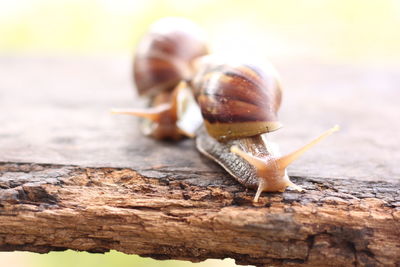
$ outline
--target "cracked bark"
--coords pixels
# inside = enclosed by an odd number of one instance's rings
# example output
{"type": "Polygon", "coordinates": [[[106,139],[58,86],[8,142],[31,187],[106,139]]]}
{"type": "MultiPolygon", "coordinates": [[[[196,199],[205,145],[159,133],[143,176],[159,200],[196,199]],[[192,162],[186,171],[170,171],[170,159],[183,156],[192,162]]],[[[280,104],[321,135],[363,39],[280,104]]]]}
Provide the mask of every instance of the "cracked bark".
{"type": "MultiPolygon", "coordinates": [[[[2,163],[0,167],[1,179],[0,204],[0,251],[26,250],[43,253],[53,250],[73,249],[94,252],[105,252],[111,249],[161,259],[179,259],[199,261],[209,258],[233,258],[240,264],[251,264],[258,265],[271,264],[319,266],[323,265],[340,266],[386,266],[398,264],[400,259],[400,203],[396,200],[399,188],[384,182],[377,184],[368,182],[312,178],[295,178],[296,182],[306,189],[305,193],[290,192],[263,195],[259,204],[252,204],[253,192],[247,192],[233,181],[224,181],[226,177],[220,176],[215,183],[201,186],[171,177],[145,177],[130,169],[102,168],[86,168],[74,166],[2,163]],[[383,192],[379,199],[368,197],[378,186],[383,192]]],[[[215,176],[211,173],[201,176],[215,176]]]]}
{"type": "MultiPolygon", "coordinates": [[[[304,266],[400,266],[400,191],[398,158],[400,149],[397,137],[393,135],[400,127],[395,121],[398,108],[394,95],[386,96],[384,105],[380,105],[374,90],[358,86],[354,77],[371,75],[367,70],[346,69],[342,66],[324,71],[320,65],[304,67],[314,73],[319,71],[319,80],[314,84],[307,83],[307,95],[300,90],[285,96],[282,119],[288,127],[277,136],[285,152],[297,146],[297,142],[320,132],[329,120],[329,125],[343,121],[344,125],[343,134],[339,134],[311,152],[300,162],[289,169],[293,181],[304,188],[306,192],[263,193],[259,204],[252,204],[253,191],[248,191],[237,183],[219,167],[198,154],[191,139],[176,143],[159,142],[143,137],[136,128],[136,119],[108,116],[105,112],[109,107],[130,105],[129,80],[119,76],[117,69],[129,69],[130,62],[117,60],[59,60],[4,58],[0,60],[0,68],[4,75],[0,83],[0,106],[6,112],[0,112],[0,236],[0,251],[23,250],[44,253],[49,251],[71,249],[102,253],[113,250],[160,259],[177,259],[200,261],[210,258],[234,258],[238,264],[304,266]],[[349,74],[334,80],[338,89],[336,95],[349,97],[346,85],[350,84],[355,88],[363,88],[363,101],[353,101],[351,108],[345,108],[324,98],[330,92],[320,90],[333,85],[331,77],[339,71],[349,74]],[[320,101],[312,103],[321,113],[316,115],[313,109],[302,109],[311,94],[320,101]],[[296,110],[303,110],[302,119],[292,116],[296,110]],[[55,86],[48,77],[53,77],[59,87],[57,93],[53,93],[55,86]],[[66,79],[65,71],[78,70],[66,79]],[[118,79],[128,82],[117,87],[118,79]],[[390,132],[385,126],[392,121],[390,132]],[[28,85],[33,91],[26,91],[28,85]],[[358,109],[366,111],[360,114],[358,109]]],[[[288,64],[282,76],[297,86],[303,81],[295,67],[292,72],[288,64]]],[[[397,84],[398,73],[393,73],[384,84],[397,84]]],[[[393,91],[387,88],[386,94],[398,94],[397,87],[393,85],[393,91]]]]}

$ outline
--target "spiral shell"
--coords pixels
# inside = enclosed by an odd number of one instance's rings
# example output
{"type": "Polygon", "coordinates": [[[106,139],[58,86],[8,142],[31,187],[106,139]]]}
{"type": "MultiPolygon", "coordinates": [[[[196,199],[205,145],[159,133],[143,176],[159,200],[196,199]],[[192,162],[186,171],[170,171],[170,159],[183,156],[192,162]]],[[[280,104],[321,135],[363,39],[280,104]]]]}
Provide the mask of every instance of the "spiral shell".
{"type": "Polygon", "coordinates": [[[192,62],[194,59],[207,54],[208,50],[202,30],[195,24],[187,19],[170,17],[161,19],[156,22],[151,26],[150,30],[143,38],[140,42],[134,60],[134,79],[139,95],[148,95],[153,96],[161,91],[172,91],[180,81],[191,78],[193,71],[192,62]]]}
{"type": "Polygon", "coordinates": [[[282,97],[279,80],[275,71],[271,67],[262,68],[256,65],[244,64],[234,64],[214,63],[209,61],[204,63],[192,83],[197,100],[200,106],[204,121],[208,134],[220,141],[252,136],[280,129],[281,125],[277,118],[277,112],[280,106],[282,97]]]}

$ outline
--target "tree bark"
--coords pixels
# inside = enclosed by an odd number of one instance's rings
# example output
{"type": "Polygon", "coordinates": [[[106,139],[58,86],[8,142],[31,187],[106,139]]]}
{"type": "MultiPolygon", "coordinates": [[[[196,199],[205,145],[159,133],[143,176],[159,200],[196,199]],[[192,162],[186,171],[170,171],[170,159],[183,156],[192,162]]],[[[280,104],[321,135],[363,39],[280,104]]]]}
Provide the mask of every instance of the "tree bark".
{"type": "Polygon", "coordinates": [[[220,167],[196,151],[193,140],[172,143],[156,141],[143,136],[138,129],[136,118],[108,115],[111,107],[139,106],[143,103],[131,97],[130,60],[93,59],[27,58],[2,57],[0,61],[0,197],[0,251],[22,250],[43,253],[50,251],[70,249],[101,253],[112,250],[160,259],[179,259],[197,262],[210,258],[234,258],[238,264],[300,266],[400,266],[400,144],[395,133],[400,131],[398,121],[400,92],[398,88],[400,73],[396,70],[380,74],[371,69],[352,66],[326,66],[322,64],[289,62],[278,67],[286,81],[281,117],[286,127],[272,136],[282,147],[284,152],[289,152],[337,122],[344,129],[311,151],[289,169],[291,179],[306,190],[301,193],[289,190],[283,193],[263,193],[258,204],[251,203],[255,192],[242,187],[220,167]],[[368,77],[373,77],[380,83],[364,83],[368,77]],[[376,90],[376,84],[385,86],[384,90],[376,90]]]}
{"type": "Polygon", "coordinates": [[[102,253],[112,249],[131,254],[137,254],[158,259],[176,259],[200,261],[210,258],[234,258],[238,264],[266,265],[345,266],[397,266],[400,262],[400,216],[398,196],[399,185],[356,181],[297,177],[294,181],[307,190],[302,193],[292,192],[263,194],[258,204],[251,203],[255,192],[246,190],[223,175],[217,176],[213,173],[199,173],[208,183],[202,186],[192,185],[188,179],[171,179],[167,173],[163,179],[143,176],[131,169],[103,168],[86,168],[75,166],[3,163],[0,167],[1,174],[0,209],[0,250],[5,251],[23,250],[44,253],[49,251],[70,249],[102,253]]]}

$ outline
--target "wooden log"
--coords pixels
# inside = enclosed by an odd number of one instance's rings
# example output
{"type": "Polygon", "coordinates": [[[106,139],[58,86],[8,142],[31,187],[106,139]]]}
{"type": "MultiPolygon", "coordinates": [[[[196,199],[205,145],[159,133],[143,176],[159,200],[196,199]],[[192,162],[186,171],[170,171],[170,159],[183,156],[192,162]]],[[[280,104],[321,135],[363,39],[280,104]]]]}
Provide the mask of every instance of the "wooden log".
{"type": "Polygon", "coordinates": [[[289,151],[333,124],[340,123],[344,130],[311,152],[288,170],[294,182],[304,188],[306,192],[263,193],[258,204],[251,203],[255,192],[243,188],[218,166],[196,152],[192,139],[177,143],[158,142],[142,136],[136,128],[136,119],[127,117],[111,117],[108,108],[142,104],[130,102],[129,61],[116,59],[98,59],[6,58],[0,59],[0,126],[0,251],[24,250],[45,253],[49,251],[71,249],[94,252],[118,251],[161,259],[176,259],[200,261],[210,258],[234,258],[238,264],[305,266],[396,266],[400,264],[400,222],[399,143],[395,134],[399,130],[396,82],[400,76],[395,71],[378,73],[365,67],[324,66],[310,63],[300,69],[283,64],[279,68],[288,82],[281,118],[287,127],[271,137],[281,143],[284,151],[289,151]]]}

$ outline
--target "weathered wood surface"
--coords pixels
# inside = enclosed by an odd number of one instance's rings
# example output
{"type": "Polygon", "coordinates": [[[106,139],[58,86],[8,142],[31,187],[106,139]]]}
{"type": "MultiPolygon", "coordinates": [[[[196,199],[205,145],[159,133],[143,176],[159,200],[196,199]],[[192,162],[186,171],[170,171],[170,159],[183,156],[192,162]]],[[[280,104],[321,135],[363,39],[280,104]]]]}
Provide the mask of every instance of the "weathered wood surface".
{"type": "Polygon", "coordinates": [[[400,78],[399,71],[365,67],[283,63],[278,66],[286,88],[281,115],[285,128],[273,134],[272,138],[281,144],[283,152],[289,151],[335,123],[342,125],[342,131],[311,151],[288,170],[296,182],[307,190],[303,193],[263,194],[258,205],[251,203],[254,192],[245,190],[216,165],[200,155],[194,148],[193,139],[177,143],[158,142],[144,137],[138,132],[136,118],[112,116],[107,111],[112,107],[125,107],[143,104],[134,100],[129,76],[130,62],[126,59],[70,59],[2,57],[0,64],[0,250],[25,250],[43,252],[54,250],[72,249],[102,252],[111,249],[159,258],[198,260],[231,257],[243,264],[276,264],[318,266],[330,264],[334,266],[395,266],[400,264],[400,144],[398,140],[400,108],[398,104],[400,78]]]}

